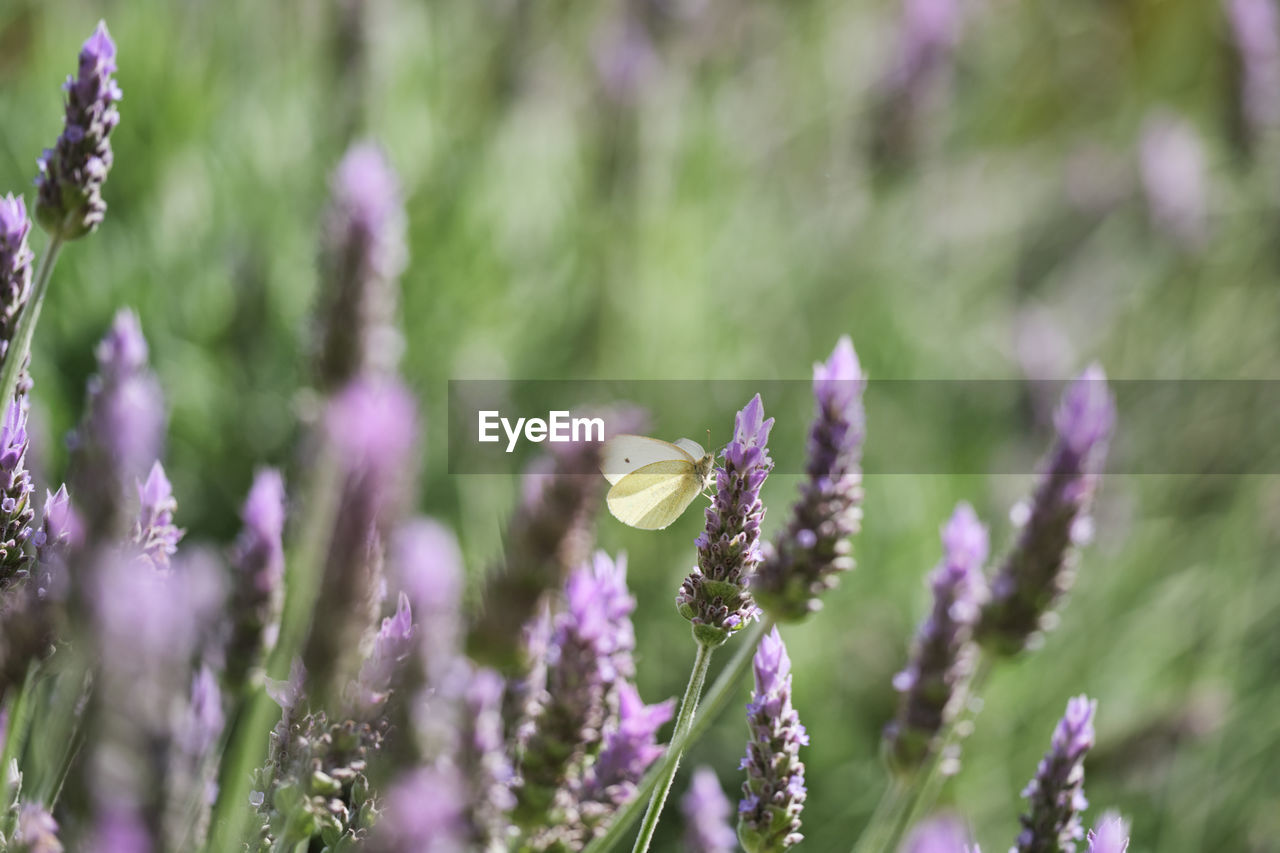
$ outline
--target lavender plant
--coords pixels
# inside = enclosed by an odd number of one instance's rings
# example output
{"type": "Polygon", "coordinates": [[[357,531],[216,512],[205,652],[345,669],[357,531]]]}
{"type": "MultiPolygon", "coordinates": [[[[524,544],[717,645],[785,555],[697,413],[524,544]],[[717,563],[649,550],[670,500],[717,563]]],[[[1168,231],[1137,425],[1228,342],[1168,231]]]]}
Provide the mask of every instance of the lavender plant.
{"type": "MultiPolygon", "coordinates": [[[[792,704],[791,660],[776,626],[814,613],[852,561],[850,540],[861,526],[864,375],[848,337],[815,369],[806,474],[790,516],[767,546],[763,536],[772,426],[758,394],[737,413],[690,569],[676,595],[677,612],[693,627],[695,662],[671,732],[674,702],[645,703],[639,690],[626,559],[590,552],[601,490],[598,442],[560,445],[530,470],[496,570],[478,582],[479,607],[468,607],[467,571],[452,532],[435,521],[405,520],[420,448],[416,404],[394,373],[399,354],[396,281],[407,260],[400,184],[375,146],[353,147],[338,167],[325,220],[321,348],[315,369],[325,417],[304,443],[303,463],[323,473],[287,505],[282,474],[261,468],[243,505],[241,532],[224,560],[186,542],[161,454],[166,413],[138,318],[121,310],[99,348],[82,419],[70,438],[70,486],[48,491],[36,525],[26,392],[18,382],[59,245],[96,230],[107,208],[101,192],[112,158],[109,136],[118,122],[115,47],[102,24],[82,49],[78,75],[68,82],[65,131],[40,161],[36,212],[51,241],[35,273],[24,200],[0,197],[0,339],[5,415],[0,427],[0,666],[3,732],[0,850],[45,853],[73,849],[127,853],[250,849],[269,853],[606,851],[645,812],[634,850],[651,844],[681,758],[753,669],[736,838],[749,853],[779,853],[802,842],[800,817],[808,794],[800,751],[809,739],[792,704]],[[738,648],[698,711],[713,650],[734,641],[738,648]]],[[[1015,544],[986,589],[987,532],[964,503],[943,530],[943,559],[931,578],[933,604],[896,686],[901,702],[885,737],[902,786],[917,788],[866,849],[888,850],[929,806],[930,768],[956,727],[981,648],[1003,656],[1027,647],[1068,588],[1116,413],[1100,369],[1092,368],[1068,388],[1055,420],[1057,438],[1015,544]]],[[[1018,851],[1073,851],[1083,836],[1083,758],[1093,742],[1094,702],[1073,698],[1026,793],[1018,851]]],[[[904,93],[948,64],[959,12],[945,4],[913,7],[898,77],[904,93]]],[[[701,768],[683,801],[688,850],[710,853],[735,849],[730,807],[712,770],[701,768]]],[[[935,820],[916,828],[905,850],[960,853],[969,843],[961,823],[935,820]]],[[[1109,815],[1087,837],[1092,853],[1124,853],[1128,829],[1109,815]]],[[[618,410],[613,428],[638,427],[639,412],[618,410]]]]}

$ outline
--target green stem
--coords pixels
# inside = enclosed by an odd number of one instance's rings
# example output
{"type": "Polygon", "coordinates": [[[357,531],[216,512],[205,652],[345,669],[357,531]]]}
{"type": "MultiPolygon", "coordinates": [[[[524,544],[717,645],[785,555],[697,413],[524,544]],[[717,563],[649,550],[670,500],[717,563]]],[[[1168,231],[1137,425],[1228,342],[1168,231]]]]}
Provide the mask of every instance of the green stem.
{"type": "Polygon", "coordinates": [[[33,661],[29,665],[22,686],[10,705],[8,721],[3,750],[0,754],[0,777],[8,784],[10,765],[20,759],[25,748],[31,713],[30,697],[39,664],[33,661]]]}
{"type": "Polygon", "coordinates": [[[20,312],[14,334],[0,369],[0,402],[13,399],[21,371],[29,353],[34,331],[50,281],[53,269],[64,242],[58,233],[53,233],[35,271],[30,295],[25,309],[20,312]]]}
{"type": "Polygon", "coordinates": [[[971,724],[974,714],[974,698],[979,695],[990,671],[989,661],[984,657],[979,660],[974,672],[964,686],[966,697],[964,709],[947,728],[941,746],[930,756],[925,774],[911,791],[911,795],[900,814],[886,845],[878,849],[891,853],[897,849],[906,833],[933,808],[949,775],[942,772],[943,763],[959,742],[961,729],[971,724]]]}
{"type": "Polygon", "coordinates": [[[648,804],[637,839],[633,847],[633,853],[645,853],[648,849],[677,771],[686,735],[692,727],[710,663],[713,647],[698,642],[697,651],[687,687],[680,707],[673,734],[673,741],[668,750],[669,760],[664,761],[664,765],[648,804]]]}
{"type": "Polygon", "coordinates": [[[874,853],[886,849],[886,842],[892,838],[901,819],[902,813],[911,805],[907,795],[910,791],[909,784],[900,777],[895,776],[885,790],[875,810],[853,848],[853,853],[874,853]]]}
{"type": "Polygon", "coordinates": [[[676,763],[687,747],[702,737],[735,693],[737,685],[749,670],[758,642],[772,624],[766,621],[757,623],[745,631],[738,650],[707,691],[701,706],[702,713],[696,716],[689,730],[681,737],[676,732],[663,757],[640,782],[635,797],[620,809],[605,833],[595,839],[585,848],[584,853],[605,853],[617,846],[632,826],[640,817],[650,796],[657,786],[659,779],[666,775],[668,763],[676,763]]]}
{"type": "MultiPolygon", "coordinates": [[[[323,442],[304,490],[302,505],[306,510],[294,547],[290,548],[286,562],[286,598],[279,637],[266,670],[284,678],[305,639],[319,584],[318,571],[329,541],[338,505],[338,463],[328,442],[323,442]]],[[[253,771],[263,763],[275,709],[262,685],[256,685],[250,692],[229,736],[206,851],[221,851],[241,849],[248,822],[248,798],[253,771]]]]}

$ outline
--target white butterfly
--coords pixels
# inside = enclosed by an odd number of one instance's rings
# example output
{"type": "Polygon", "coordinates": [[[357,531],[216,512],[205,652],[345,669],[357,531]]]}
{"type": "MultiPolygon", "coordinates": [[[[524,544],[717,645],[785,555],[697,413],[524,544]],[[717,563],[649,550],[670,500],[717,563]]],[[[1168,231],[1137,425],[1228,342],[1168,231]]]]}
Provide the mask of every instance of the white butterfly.
{"type": "Polygon", "coordinates": [[[618,520],[630,526],[647,530],[663,529],[677,519],[697,496],[711,484],[714,474],[714,457],[693,440],[683,438],[673,443],[643,436],[624,434],[610,439],[603,447],[602,473],[612,485],[607,497],[608,509],[618,520]]]}

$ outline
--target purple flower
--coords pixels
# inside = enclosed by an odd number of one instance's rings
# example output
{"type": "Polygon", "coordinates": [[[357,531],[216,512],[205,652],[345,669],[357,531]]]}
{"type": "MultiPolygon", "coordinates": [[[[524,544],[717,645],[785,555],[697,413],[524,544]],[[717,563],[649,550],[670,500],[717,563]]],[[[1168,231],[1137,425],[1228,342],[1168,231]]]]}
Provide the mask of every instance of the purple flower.
{"type": "Polygon", "coordinates": [[[56,492],[46,491],[40,530],[33,534],[32,539],[37,549],[38,560],[43,563],[52,558],[54,552],[78,545],[82,535],[82,526],[72,505],[66,485],[62,484],[56,492]]]}
{"type": "Polygon", "coordinates": [[[38,804],[24,804],[18,814],[17,827],[12,839],[14,853],[61,853],[65,849],[58,838],[58,825],[50,813],[38,804]]]}
{"type": "Polygon", "coordinates": [[[865,380],[849,337],[842,337],[827,362],[814,365],[815,413],[809,436],[807,475],[787,526],[778,536],[751,584],[752,594],[777,621],[795,621],[821,608],[821,596],[836,585],[839,573],[853,569],[851,537],[860,529],[862,494],[860,460],[865,434],[865,417],[862,401],[865,380]]]}
{"type": "Polygon", "coordinates": [[[987,553],[987,533],[970,505],[961,502],[942,532],[944,559],[932,575],[933,606],[929,617],[919,628],[908,667],[894,678],[894,687],[901,694],[897,716],[885,731],[894,764],[904,772],[914,771],[941,746],[940,739],[965,702],[967,684],[977,652],[971,638],[986,591],[982,572],[987,553]]]}
{"type": "Polygon", "coordinates": [[[14,335],[19,316],[26,305],[30,296],[33,255],[28,243],[30,224],[23,199],[9,194],[0,198],[0,364],[3,364],[14,335]]]}
{"type": "Polygon", "coordinates": [[[381,541],[395,521],[415,468],[417,422],[413,401],[405,389],[395,381],[381,378],[356,380],[332,400],[327,415],[328,440],[344,479],[312,627],[302,655],[315,694],[312,698],[322,707],[338,696],[358,667],[358,650],[363,636],[376,622],[382,599],[381,541]]]}
{"type": "Polygon", "coordinates": [[[232,689],[244,684],[250,670],[275,644],[278,632],[283,592],[284,552],[282,539],[286,515],[284,480],[275,469],[262,469],[256,475],[241,513],[243,525],[232,554],[231,627],[226,654],[226,682],[232,689]]]}
{"type": "MultiPolygon", "coordinates": [[[[534,619],[543,598],[561,586],[567,573],[588,559],[593,540],[593,527],[605,481],[600,475],[601,443],[583,441],[552,445],[548,455],[535,462],[525,476],[523,500],[507,528],[502,563],[487,574],[479,612],[468,627],[467,648],[469,655],[509,676],[524,676],[534,663],[522,643],[524,628],[534,619]]],[[[632,408],[601,414],[615,432],[632,432],[642,427],[643,416],[632,408]]]]}
{"type": "Polygon", "coordinates": [[[546,685],[537,701],[533,732],[526,743],[520,768],[523,784],[518,790],[517,821],[526,826],[543,825],[556,792],[563,791],[587,758],[600,750],[621,683],[633,675],[634,632],[629,615],[636,605],[626,586],[626,561],[621,556],[616,562],[598,551],[591,562],[574,571],[566,582],[566,608],[557,618],[547,657],[546,685]]]}
{"type": "Polygon", "coordinates": [[[1083,761],[1085,754],[1094,744],[1093,721],[1097,703],[1082,695],[1069,700],[1065,714],[1056,727],[1049,750],[1040,763],[1036,774],[1022,794],[1029,801],[1028,812],[1021,817],[1022,829],[1014,849],[1019,853],[1055,853],[1059,850],[1074,853],[1077,841],[1084,836],[1078,814],[1088,806],[1083,791],[1084,772],[1083,761]]]}
{"type": "Polygon", "coordinates": [[[339,165],[332,183],[323,261],[324,274],[321,341],[318,356],[318,381],[325,390],[340,388],[359,374],[386,374],[394,370],[403,346],[393,320],[397,304],[396,279],[403,269],[407,255],[405,243],[405,216],[397,179],[380,148],[367,142],[351,147],[339,165]]]}
{"type": "Polygon", "coordinates": [[[19,401],[10,401],[0,431],[0,589],[25,570],[31,560],[26,541],[31,538],[34,513],[31,498],[33,488],[26,464],[26,454],[28,449],[27,414],[19,401]]]}
{"type": "Polygon", "coordinates": [[[511,825],[508,815],[515,804],[515,798],[511,790],[514,774],[507,754],[502,715],[504,681],[494,670],[479,669],[471,674],[463,696],[463,706],[456,762],[465,775],[469,789],[467,800],[469,835],[475,849],[497,853],[508,850],[510,846],[511,825]]]}
{"type": "Polygon", "coordinates": [[[1113,812],[1107,812],[1101,819],[1095,827],[1088,832],[1087,839],[1089,846],[1089,853],[1125,853],[1129,844],[1129,830],[1128,826],[1121,816],[1113,812]]]}
{"type": "Polygon", "coordinates": [[[746,754],[739,767],[747,771],[739,808],[738,838],[748,853],[779,853],[801,842],[800,816],[807,794],[804,782],[804,766],[799,757],[799,748],[810,741],[791,702],[791,663],[778,631],[775,627],[762,638],[754,658],[755,690],[746,710],[749,734],[746,754]]]}
{"type": "Polygon", "coordinates": [[[145,482],[137,484],[140,508],[133,532],[133,543],[140,551],[142,557],[156,570],[167,571],[170,567],[170,558],[177,550],[177,546],[185,532],[173,524],[173,516],[178,506],[161,464],[157,461],[153,465],[145,482]]]}
{"type": "Polygon", "coordinates": [[[1184,119],[1174,114],[1161,111],[1149,116],[1143,124],[1140,148],[1140,169],[1142,182],[1153,223],[1175,243],[1188,250],[1195,251],[1202,246],[1208,235],[1207,213],[1208,191],[1202,144],[1194,128],[1184,119]]]}
{"type": "Polygon", "coordinates": [[[407,594],[418,620],[419,645],[429,683],[438,683],[459,656],[461,606],[464,581],[464,569],[456,538],[447,527],[431,519],[419,518],[405,523],[392,535],[389,552],[389,563],[395,583],[407,594]]]}
{"type": "Polygon", "coordinates": [[[594,37],[593,58],[600,90],[609,102],[620,105],[633,105],[649,79],[654,75],[658,62],[651,37],[644,23],[635,14],[625,14],[619,18],[608,22],[594,37]]]}
{"type": "Polygon", "coordinates": [[[1280,21],[1274,0],[1224,0],[1240,62],[1241,76],[1241,97],[1244,117],[1252,133],[1260,136],[1280,123],[1280,21]]]}
{"type": "Polygon", "coordinates": [[[398,670],[413,651],[414,623],[408,596],[401,592],[398,598],[396,612],[391,616],[383,619],[381,626],[374,639],[372,650],[362,666],[355,684],[355,702],[364,717],[371,716],[375,709],[386,701],[398,675],[398,670]]]}
{"type": "Polygon", "coordinates": [[[464,787],[455,770],[445,767],[415,769],[397,781],[387,794],[384,813],[376,827],[369,848],[376,853],[464,853],[472,849],[468,841],[465,817],[464,787]]]}
{"type": "Polygon", "coordinates": [[[663,754],[664,747],[656,743],[658,730],[674,716],[674,701],[669,700],[653,705],[645,705],[634,685],[624,681],[618,687],[618,711],[616,725],[606,734],[603,746],[583,785],[582,799],[604,804],[607,808],[606,814],[596,818],[595,823],[603,825],[607,816],[634,797],[637,784],[653,762],[663,754]]]}
{"type": "Polygon", "coordinates": [[[737,836],[729,821],[732,811],[732,807],[721,786],[717,776],[711,768],[703,766],[693,772],[688,790],[681,803],[686,827],[684,839],[685,853],[734,853],[737,848],[737,836]]]}
{"type": "Polygon", "coordinates": [[[105,216],[106,207],[100,192],[114,160],[108,137],[120,120],[115,104],[122,98],[121,90],[111,75],[116,71],[116,48],[103,21],[99,23],[95,31],[84,44],[79,55],[78,76],[67,80],[63,88],[67,95],[64,129],[53,149],[47,149],[39,159],[37,219],[45,230],[64,239],[73,239],[93,231],[105,216]]]}
{"type": "Polygon", "coordinates": [[[916,826],[904,842],[901,853],[967,853],[971,850],[976,851],[977,847],[972,847],[967,829],[962,821],[952,816],[942,816],[929,819],[916,826]]]}
{"type": "Polygon", "coordinates": [[[736,415],[734,439],[721,452],[725,464],[716,470],[716,496],[706,512],[706,528],[696,541],[697,564],[683,582],[675,600],[679,612],[692,622],[695,638],[704,645],[718,646],[757,617],[759,612],[747,588],[761,559],[760,526],[766,510],[759,498],[760,490],[774,464],[767,451],[767,442],[774,420],[765,418],[761,398],[757,395],[736,415]]]}
{"type": "Polygon", "coordinates": [[[130,807],[120,804],[115,804],[100,809],[94,824],[91,843],[85,848],[95,853],[151,853],[156,847],[144,822],[130,807]]]}
{"type": "Polygon", "coordinates": [[[128,530],[121,510],[127,489],[159,458],[165,423],[164,403],[159,384],[147,367],[147,345],[135,315],[125,308],[116,314],[111,329],[97,348],[98,374],[89,380],[85,418],[68,439],[72,455],[72,489],[93,538],[112,538],[128,530]]]}
{"type": "Polygon", "coordinates": [[[1046,469],[1029,506],[1018,540],[991,582],[991,596],[982,613],[977,635],[982,644],[1001,654],[1012,654],[1022,649],[1043,626],[1043,620],[1059,602],[1074,580],[1075,547],[1086,535],[1089,523],[1088,513],[1115,419],[1115,405],[1101,368],[1095,365],[1087,369],[1065,392],[1054,420],[1058,439],[1048,459],[1046,469]]]}
{"type": "Polygon", "coordinates": [[[216,676],[207,665],[202,665],[194,676],[191,684],[189,710],[182,720],[178,743],[189,755],[198,759],[204,757],[221,735],[225,720],[222,703],[222,696],[216,676]]]}
{"type": "Polygon", "coordinates": [[[950,87],[956,49],[960,39],[962,23],[962,4],[957,0],[904,0],[898,28],[897,45],[879,81],[874,126],[873,155],[892,164],[909,155],[916,148],[932,114],[945,105],[950,87]]]}

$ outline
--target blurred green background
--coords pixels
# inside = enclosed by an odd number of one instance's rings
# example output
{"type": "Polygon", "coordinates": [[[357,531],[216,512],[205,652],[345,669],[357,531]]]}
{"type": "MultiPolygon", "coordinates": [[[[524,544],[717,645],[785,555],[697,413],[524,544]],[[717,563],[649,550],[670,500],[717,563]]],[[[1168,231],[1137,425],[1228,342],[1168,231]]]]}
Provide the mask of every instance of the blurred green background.
{"type": "MultiPolygon", "coordinates": [[[[893,85],[912,13],[890,0],[413,1],[409,0],[2,0],[0,21],[0,189],[31,192],[36,156],[61,130],[60,85],[97,18],[105,17],[119,45],[122,104],[104,226],[62,255],[33,352],[42,469],[60,473],[97,341],[118,305],[138,310],[172,411],[167,461],[191,540],[228,542],[254,466],[291,463],[308,372],[320,218],[331,170],[351,140],[370,136],[384,145],[405,183],[412,259],[403,279],[404,373],[419,395],[429,424],[420,508],[454,522],[476,578],[492,557],[517,485],[502,478],[446,475],[445,384],[449,378],[799,379],[848,332],[869,374],[882,378],[1065,378],[1095,358],[1116,378],[1273,378],[1280,349],[1280,147],[1241,120],[1240,69],[1224,7],[1210,0],[966,1],[954,45],[944,45],[920,83],[893,85]],[[1143,140],[1175,122],[1173,165],[1143,164],[1143,140]],[[1143,185],[1143,175],[1165,175],[1173,201],[1143,185]]],[[[1132,851],[1280,850],[1280,634],[1280,481],[1275,477],[1109,476],[1073,598],[1041,650],[995,671],[960,774],[942,797],[970,819],[985,850],[1005,849],[1016,835],[1019,797],[1070,694],[1099,698],[1099,742],[1087,765],[1088,823],[1110,806],[1134,819],[1132,851]]],[[[847,850],[885,786],[877,742],[896,700],[889,683],[928,604],[922,578],[938,559],[937,529],[958,499],[970,499],[990,526],[996,555],[1010,543],[1009,507],[1033,485],[1031,476],[869,476],[856,573],[846,578],[818,617],[785,633],[795,664],[795,702],[812,735],[804,850],[847,850]]],[[[602,519],[600,543],[630,553],[643,693],[651,702],[682,690],[693,645],[671,602],[702,520],[692,511],[664,533],[645,533],[602,519]]],[[[999,431],[925,423],[935,452],[970,460],[1036,456],[1050,435],[1034,407],[999,431]]],[[[733,792],[745,729],[735,709],[689,757],[713,765],[733,792]]],[[[654,412],[694,437],[731,430],[732,410],[654,412]]],[[[801,453],[810,410],[770,410],[789,455],[801,453]]],[[[796,479],[776,476],[765,487],[768,532],[783,524],[796,479]]],[[[674,849],[680,821],[673,808],[659,849],[674,849]]]]}

